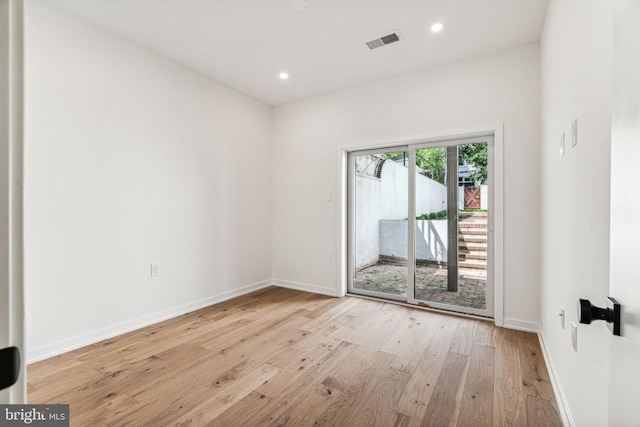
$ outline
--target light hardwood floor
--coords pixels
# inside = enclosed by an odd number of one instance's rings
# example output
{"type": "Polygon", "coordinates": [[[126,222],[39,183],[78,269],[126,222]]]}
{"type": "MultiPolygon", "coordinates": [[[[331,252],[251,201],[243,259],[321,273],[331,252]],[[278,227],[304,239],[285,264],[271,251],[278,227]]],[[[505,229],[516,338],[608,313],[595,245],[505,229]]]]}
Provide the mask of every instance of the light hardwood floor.
{"type": "Polygon", "coordinates": [[[355,297],[335,298],[271,287],[28,366],[28,399],[30,403],[70,403],[71,426],[162,426],[166,425],[255,426],[282,425],[303,426],[556,426],[561,424],[538,341],[534,334],[498,328],[488,322],[463,318],[355,297]]]}

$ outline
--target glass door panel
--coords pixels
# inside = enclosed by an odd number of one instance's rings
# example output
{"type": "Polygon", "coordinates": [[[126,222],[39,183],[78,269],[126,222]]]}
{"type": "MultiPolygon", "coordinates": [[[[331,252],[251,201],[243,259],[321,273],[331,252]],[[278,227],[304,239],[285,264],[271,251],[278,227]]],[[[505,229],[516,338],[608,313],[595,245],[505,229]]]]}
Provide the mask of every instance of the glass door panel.
{"type": "Polygon", "coordinates": [[[418,147],[412,150],[414,162],[414,189],[415,199],[413,209],[415,213],[414,261],[415,270],[413,292],[410,302],[450,310],[483,315],[492,315],[487,306],[488,209],[489,205],[488,195],[488,142],[477,142],[462,144],[451,142],[446,145],[418,147]]]}
{"type": "Polygon", "coordinates": [[[408,202],[409,162],[406,147],[392,151],[373,151],[353,153],[349,156],[350,166],[350,179],[349,188],[351,196],[350,225],[350,269],[349,292],[400,300],[406,300],[408,271],[408,202]]]}

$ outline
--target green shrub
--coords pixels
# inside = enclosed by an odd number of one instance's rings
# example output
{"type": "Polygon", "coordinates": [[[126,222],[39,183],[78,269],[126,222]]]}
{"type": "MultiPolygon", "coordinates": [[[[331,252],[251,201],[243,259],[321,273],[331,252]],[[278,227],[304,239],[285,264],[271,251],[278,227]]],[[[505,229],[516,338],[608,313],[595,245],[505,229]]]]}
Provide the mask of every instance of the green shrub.
{"type": "Polygon", "coordinates": [[[463,209],[465,210],[460,210],[460,212],[465,213],[470,213],[483,212],[487,212],[487,209],[463,209]]]}
{"type": "Polygon", "coordinates": [[[428,220],[439,219],[443,219],[447,217],[447,210],[442,210],[444,211],[437,212],[433,212],[426,214],[421,215],[415,218],[418,220],[428,220]]]}

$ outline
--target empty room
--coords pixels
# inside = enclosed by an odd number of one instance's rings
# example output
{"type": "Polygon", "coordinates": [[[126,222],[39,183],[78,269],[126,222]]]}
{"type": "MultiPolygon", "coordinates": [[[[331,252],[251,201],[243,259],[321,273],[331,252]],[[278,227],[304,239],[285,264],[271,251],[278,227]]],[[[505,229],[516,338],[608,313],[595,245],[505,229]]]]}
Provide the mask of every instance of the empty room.
{"type": "Polygon", "coordinates": [[[0,255],[0,425],[154,426],[171,425],[252,426],[275,425],[310,426],[637,426],[640,344],[638,279],[640,195],[634,189],[640,173],[635,164],[640,128],[640,4],[633,0],[0,0],[1,130],[0,255]]]}

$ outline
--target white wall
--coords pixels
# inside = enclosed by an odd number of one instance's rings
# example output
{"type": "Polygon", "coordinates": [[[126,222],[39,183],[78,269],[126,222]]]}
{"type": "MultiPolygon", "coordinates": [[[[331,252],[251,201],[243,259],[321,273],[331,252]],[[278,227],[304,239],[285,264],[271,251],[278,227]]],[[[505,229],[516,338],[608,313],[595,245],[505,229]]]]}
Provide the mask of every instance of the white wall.
{"type": "Polygon", "coordinates": [[[440,183],[420,174],[416,174],[416,208],[416,216],[435,212],[439,212],[447,209],[447,187],[440,183]]]}
{"type": "Polygon", "coordinates": [[[355,183],[356,204],[355,215],[355,263],[356,269],[366,265],[369,265],[377,262],[380,254],[379,243],[380,195],[381,197],[380,184],[380,179],[369,175],[357,175],[355,183]]]}
{"type": "Polygon", "coordinates": [[[481,185],[481,209],[487,210],[488,208],[488,186],[486,185],[481,185]]]}
{"type": "Polygon", "coordinates": [[[505,210],[504,215],[504,287],[505,324],[535,328],[538,321],[538,278],[539,238],[538,221],[539,167],[538,163],[539,87],[538,43],[534,43],[487,55],[278,107],[274,111],[274,187],[273,266],[274,278],[291,286],[333,294],[338,293],[336,262],[327,261],[327,251],[338,249],[338,209],[335,202],[327,201],[327,191],[337,191],[339,183],[338,147],[359,148],[383,141],[397,142],[410,137],[460,132],[504,123],[505,210]]]}
{"type": "Polygon", "coordinates": [[[407,218],[408,212],[408,168],[398,163],[390,161],[384,162],[380,176],[379,185],[378,210],[377,217],[373,220],[377,223],[379,219],[390,219],[407,218]]]}
{"type": "MultiPolygon", "coordinates": [[[[356,164],[356,170],[366,173],[356,173],[355,186],[355,262],[356,269],[377,262],[380,254],[391,255],[380,250],[384,240],[381,235],[382,225],[381,219],[405,219],[404,234],[392,238],[394,244],[404,245],[403,253],[406,258],[407,244],[406,224],[408,205],[408,167],[393,161],[384,161],[379,179],[373,176],[378,162],[372,155],[354,156],[356,164]]],[[[417,174],[416,179],[416,212],[418,216],[426,213],[437,212],[446,209],[447,187],[423,175],[417,174]]]]}
{"type": "Polygon", "coordinates": [[[548,355],[576,426],[607,426],[607,407],[608,331],[602,322],[578,326],[578,353],[571,349],[570,322],[577,322],[576,304],[579,298],[587,298],[600,307],[608,289],[610,146],[612,28],[612,8],[610,0],[552,0],[549,5],[541,45],[541,302],[540,325],[548,355]],[[565,131],[570,142],[571,121],[578,118],[578,145],[574,148],[569,141],[564,158],[559,155],[560,134],[565,131]],[[558,314],[561,307],[566,310],[566,330],[561,330],[558,314]]]}
{"type": "MultiPolygon", "coordinates": [[[[416,220],[415,239],[416,246],[415,253],[417,260],[428,260],[433,261],[448,262],[448,224],[446,219],[439,220],[416,220]]],[[[379,248],[380,255],[390,256],[408,259],[408,246],[407,244],[408,224],[407,220],[379,220],[380,236],[379,248]]]]}
{"type": "Polygon", "coordinates": [[[28,359],[35,359],[187,311],[265,284],[271,277],[271,123],[271,108],[58,10],[44,2],[33,0],[26,4],[26,278],[28,359]],[[160,263],[160,277],[150,278],[150,263],[160,263]]]}

